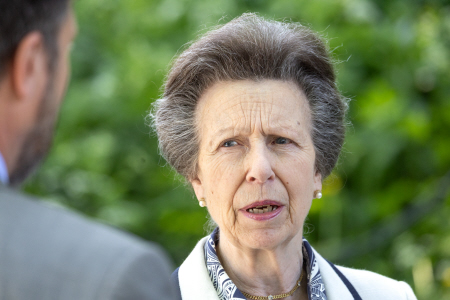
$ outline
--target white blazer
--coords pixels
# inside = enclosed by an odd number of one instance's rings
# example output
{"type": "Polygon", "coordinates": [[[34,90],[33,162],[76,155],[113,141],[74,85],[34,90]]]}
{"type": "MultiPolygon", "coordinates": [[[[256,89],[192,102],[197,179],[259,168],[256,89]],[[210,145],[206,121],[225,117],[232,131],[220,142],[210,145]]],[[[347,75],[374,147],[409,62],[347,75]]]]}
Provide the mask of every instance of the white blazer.
{"type": "MultiPolygon", "coordinates": [[[[411,288],[407,283],[394,280],[372,272],[361,270],[352,269],[334,265],[330,263],[314,250],[325,287],[328,300],[397,300],[417,300],[411,288]]],[[[182,300],[204,300],[219,299],[216,291],[210,279],[206,265],[204,254],[204,245],[208,237],[205,237],[199,241],[191,253],[177,270],[172,275],[172,279],[179,287],[182,300]]]]}

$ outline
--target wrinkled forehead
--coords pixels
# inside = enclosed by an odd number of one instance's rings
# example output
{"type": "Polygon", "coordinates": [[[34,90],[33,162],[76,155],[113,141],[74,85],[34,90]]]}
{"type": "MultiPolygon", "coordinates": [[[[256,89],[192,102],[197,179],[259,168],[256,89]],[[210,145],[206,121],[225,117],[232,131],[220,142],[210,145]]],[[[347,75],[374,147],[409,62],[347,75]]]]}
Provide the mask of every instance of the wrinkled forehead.
{"type": "Polygon", "coordinates": [[[228,130],[228,127],[234,127],[234,130],[240,131],[245,130],[253,130],[259,127],[269,129],[272,127],[295,127],[299,125],[310,128],[310,112],[308,103],[305,95],[295,83],[279,80],[247,81],[243,81],[223,82],[217,83],[208,89],[199,100],[196,112],[196,121],[199,129],[219,129],[228,130]]]}

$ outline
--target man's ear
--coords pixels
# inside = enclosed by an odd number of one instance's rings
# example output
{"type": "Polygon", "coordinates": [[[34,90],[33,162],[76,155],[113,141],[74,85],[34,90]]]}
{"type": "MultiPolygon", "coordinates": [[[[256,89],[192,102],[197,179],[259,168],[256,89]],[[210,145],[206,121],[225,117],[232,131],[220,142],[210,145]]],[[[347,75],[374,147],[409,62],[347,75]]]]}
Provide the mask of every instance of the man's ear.
{"type": "Polygon", "coordinates": [[[48,59],[43,37],[41,33],[37,32],[30,32],[21,41],[18,46],[12,61],[11,72],[12,88],[18,99],[23,99],[37,94],[41,94],[42,90],[46,85],[48,74],[48,59]]]}

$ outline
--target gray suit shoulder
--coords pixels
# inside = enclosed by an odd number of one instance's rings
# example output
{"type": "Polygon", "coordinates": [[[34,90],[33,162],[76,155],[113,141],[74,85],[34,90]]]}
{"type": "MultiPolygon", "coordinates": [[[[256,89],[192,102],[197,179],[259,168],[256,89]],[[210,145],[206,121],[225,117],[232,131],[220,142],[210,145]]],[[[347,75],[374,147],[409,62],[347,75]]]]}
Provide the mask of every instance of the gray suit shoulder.
{"type": "Polygon", "coordinates": [[[171,266],[165,252],[158,246],[121,231],[102,224],[91,221],[75,213],[56,207],[51,207],[38,200],[1,186],[0,191],[0,269],[5,272],[0,273],[0,299],[144,299],[172,299],[169,279],[171,266]],[[18,295],[24,297],[8,297],[8,293],[18,295]]]}
{"type": "Polygon", "coordinates": [[[336,266],[347,278],[352,284],[358,292],[362,299],[394,299],[417,300],[410,286],[405,282],[395,280],[370,271],[353,269],[340,266],[336,266]]]}

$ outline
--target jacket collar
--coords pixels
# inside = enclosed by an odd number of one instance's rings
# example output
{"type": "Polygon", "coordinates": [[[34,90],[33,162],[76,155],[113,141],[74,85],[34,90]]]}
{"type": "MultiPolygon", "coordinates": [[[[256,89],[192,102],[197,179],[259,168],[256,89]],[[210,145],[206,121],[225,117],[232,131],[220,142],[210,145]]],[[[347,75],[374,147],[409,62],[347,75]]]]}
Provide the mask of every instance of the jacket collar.
{"type": "Polygon", "coordinates": [[[197,244],[193,250],[180,267],[178,272],[181,295],[183,300],[196,300],[219,299],[216,291],[210,279],[206,266],[203,249],[208,236],[201,239],[197,244]]]}

